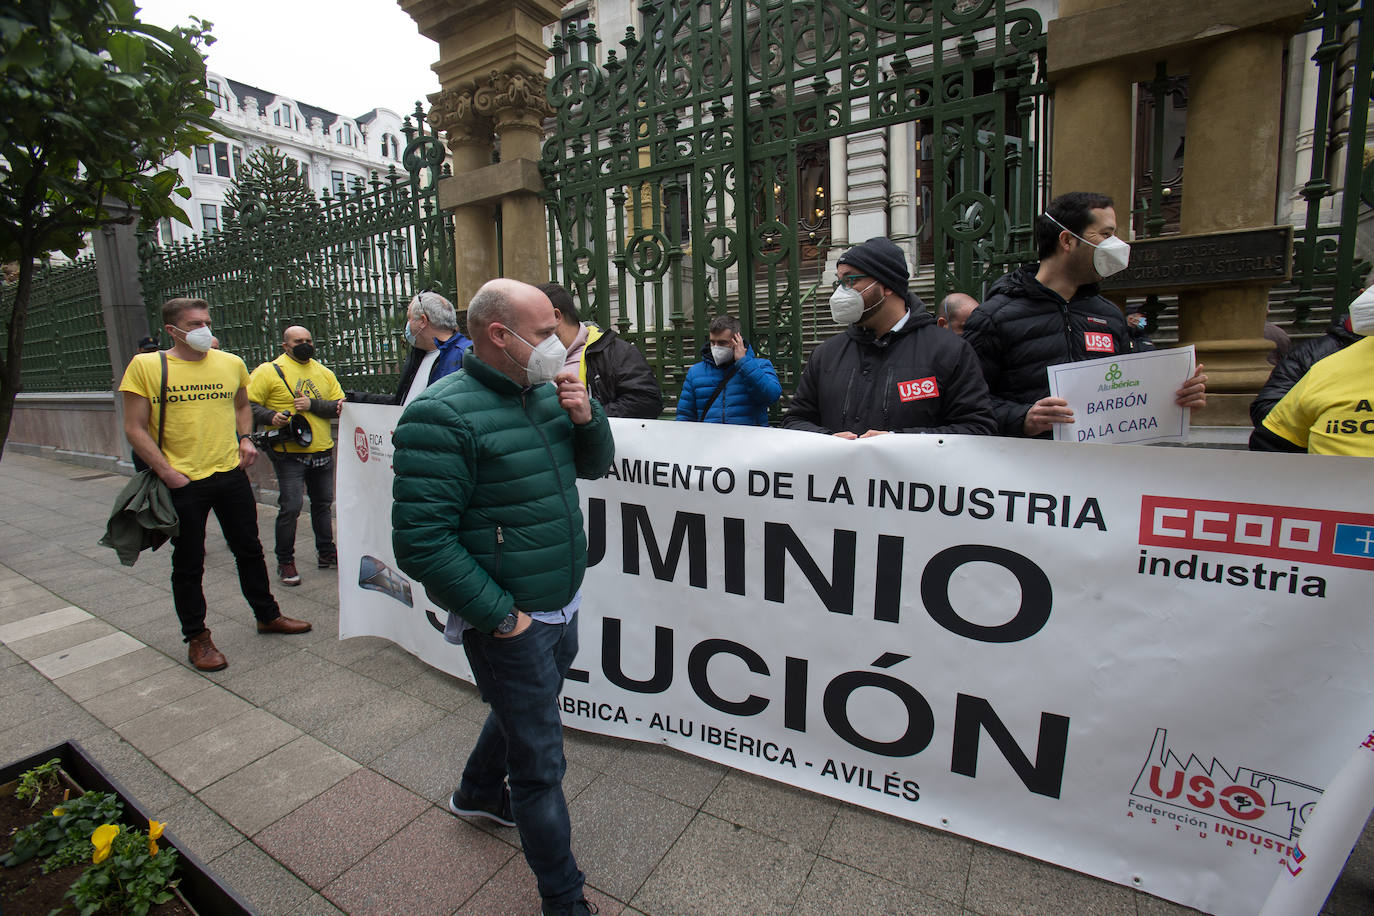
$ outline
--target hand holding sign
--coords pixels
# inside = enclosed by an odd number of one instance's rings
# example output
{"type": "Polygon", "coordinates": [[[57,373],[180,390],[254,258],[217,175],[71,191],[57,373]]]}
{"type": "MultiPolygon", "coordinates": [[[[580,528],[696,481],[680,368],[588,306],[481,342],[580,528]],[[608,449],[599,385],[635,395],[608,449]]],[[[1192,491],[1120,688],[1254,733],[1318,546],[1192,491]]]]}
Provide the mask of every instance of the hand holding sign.
{"type": "Polygon", "coordinates": [[[1205,377],[1198,366],[1195,371],[1193,346],[1120,355],[1048,367],[1051,397],[1036,402],[1027,413],[1024,425],[1029,436],[1053,428],[1056,441],[1100,442],[1128,444],[1187,440],[1189,409],[1205,405],[1205,377]],[[1187,380],[1178,388],[1179,378],[1187,380]]]}

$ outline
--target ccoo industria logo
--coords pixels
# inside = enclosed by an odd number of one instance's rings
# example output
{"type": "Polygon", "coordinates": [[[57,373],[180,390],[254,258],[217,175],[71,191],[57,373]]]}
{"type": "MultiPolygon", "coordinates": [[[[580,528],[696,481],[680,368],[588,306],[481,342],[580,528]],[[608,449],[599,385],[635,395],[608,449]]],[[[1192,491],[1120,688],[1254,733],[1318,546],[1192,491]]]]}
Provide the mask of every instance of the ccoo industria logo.
{"type": "MultiPolygon", "coordinates": [[[[1132,789],[1131,796],[1153,807],[1163,807],[1185,815],[1199,816],[1208,822],[1227,821],[1249,834],[1263,833],[1283,844],[1292,843],[1301,832],[1302,825],[1322,794],[1320,789],[1287,778],[1241,766],[1231,770],[1214,757],[1206,764],[1192,751],[1186,757],[1168,745],[1168,729],[1158,728],[1148,756],[1132,789]]],[[[1214,829],[1220,834],[1231,835],[1231,831],[1218,823],[1214,829]]]]}

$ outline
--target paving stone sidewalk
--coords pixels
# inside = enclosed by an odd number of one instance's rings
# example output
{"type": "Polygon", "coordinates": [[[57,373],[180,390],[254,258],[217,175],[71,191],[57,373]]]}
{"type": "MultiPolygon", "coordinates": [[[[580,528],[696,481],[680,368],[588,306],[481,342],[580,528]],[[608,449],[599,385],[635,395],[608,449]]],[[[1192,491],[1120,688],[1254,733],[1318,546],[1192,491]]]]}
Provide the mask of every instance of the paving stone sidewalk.
{"type": "MultiPolygon", "coordinates": [[[[304,565],[300,588],[273,587],[285,613],[312,621],[313,633],[290,637],[257,635],[222,536],[211,530],[204,583],[215,641],[231,661],[227,670],[205,675],[187,667],[169,591],[169,548],[145,554],[129,569],[96,542],[124,477],[10,451],[0,467],[0,763],[18,759],[67,740],[77,740],[219,876],[264,914],[535,914],[538,899],[514,830],[480,828],[450,816],[444,804],[486,712],[473,687],[432,669],[380,638],[339,639],[335,574],[304,565]]],[[[574,848],[601,914],[930,914],[934,916],[1030,916],[1058,914],[1161,916],[1194,912],[1148,895],[657,747],[568,731],[566,788],[574,826],[574,848]]],[[[1368,830],[1324,912],[1335,916],[1374,913],[1374,843],[1368,830]]],[[[270,554],[274,509],[260,506],[260,531],[270,554]]],[[[302,524],[299,556],[311,557],[309,524],[302,524]]]]}

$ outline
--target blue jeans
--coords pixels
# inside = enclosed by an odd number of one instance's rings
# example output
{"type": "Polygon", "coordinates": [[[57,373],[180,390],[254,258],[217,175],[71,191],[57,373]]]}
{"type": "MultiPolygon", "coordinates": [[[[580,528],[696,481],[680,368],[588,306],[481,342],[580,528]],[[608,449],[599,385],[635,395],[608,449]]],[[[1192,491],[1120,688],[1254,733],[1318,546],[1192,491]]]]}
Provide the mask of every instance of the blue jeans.
{"type": "Polygon", "coordinates": [[[311,506],[310,512],[317,553],[321,556],[331,556],[336,554],[331,515],[335,486],[334,477],[335,473],[332,453],[308,453],[313,462],[309,464],[288,454],[270,453],[278,482],[279,494],[279,511],[275,525],[275,553],[279,563],[294,562],[297,520],[303,506],[305,493],[308,489],[311,506]]]}
{"type": "Polygon", "coordinates": [[[491,709],[462,775],[460,790],[471,798],[487,801],[500,800],[504,779],[509,778],[512,808],[526,858],[545,903],[562,904],[582,898],[584,878],[570,849],[570,819],[561,784],[566,766],[558,699],[564,677],[578,650],[576,615],[565,624],[547,624],[536,620],[518,636],[501,639],[471,629],[464,633],[463,644],[479,690],[491,709]]]}

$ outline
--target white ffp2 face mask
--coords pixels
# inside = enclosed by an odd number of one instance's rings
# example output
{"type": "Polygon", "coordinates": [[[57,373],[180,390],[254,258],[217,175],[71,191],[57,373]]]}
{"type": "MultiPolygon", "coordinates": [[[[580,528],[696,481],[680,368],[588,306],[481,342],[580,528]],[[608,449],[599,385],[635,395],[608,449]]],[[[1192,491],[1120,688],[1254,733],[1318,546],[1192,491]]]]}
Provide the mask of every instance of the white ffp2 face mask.
{"type": "Polygon", "coordinates": [[[531,344],[508,327],[511,334],[531,348],[532,352],[527,364],[523,367],[526,371],[529,385],[533,386],[552,382],[562,368],[566,360],[566,348],[556,334],[552,334],[538,345],[531,344]]]}
{"type": "Polygon", "coordinates": [[[1092,261],[1095,270],[1101,279],[1106,279],[1126,268],[1129,262],[1130,245],[1116,236],[1107,237],[1100,243],[1094,244],[1066,227],[1047,212],[1045,216],[1062,229],[1068,232],[1081,242],[1094,248],[1092,261]]]}
{"type": "Polygon", "coordinates": [[[832,294],[829,301],[832,319],[838,324],[845,325],[851,324],[860,320],[869,312],[881,305],[882,299],[872,307],[866,310],[864,300],[864,293],[877,282],[873,281],[861,292],[843,284],[836,288],[832,294]]]}
{"type": "Polygon", "coordinates": [[[731,346],[710,345],[710,351],[714,364],[718,366],[723,366],[727,365],[734,360],[734,348],[731,346]]]}
{"type": "Polygon", "coordinates": [[[1367,289],[1349,305],[1349,315],[1352,332],[1366,336],[1374,336],[1374,285],[1367,289]]]}
{"type": "Polygon", "coordinates": [[[207,352],[213,348],[214,334],[209,326],[202,326],[187,332],[176,329],[191,348],[199,352],[207,352]]]}

